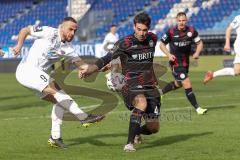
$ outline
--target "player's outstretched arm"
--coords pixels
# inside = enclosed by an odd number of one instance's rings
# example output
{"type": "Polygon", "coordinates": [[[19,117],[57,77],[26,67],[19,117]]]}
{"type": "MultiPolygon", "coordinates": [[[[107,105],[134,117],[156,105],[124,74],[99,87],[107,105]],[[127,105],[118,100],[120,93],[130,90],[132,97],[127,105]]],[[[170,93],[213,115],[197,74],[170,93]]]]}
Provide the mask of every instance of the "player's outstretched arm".
{"type": "Polygon", "coordinates": [[[85,78],[98,71],[99,70],[97,66],[94,64],[88,64],[86,63],[82,65],[79,67],[79,78],[85,78]]]}
{"type": "Polygon", "coordinates": [[[197,44],[196,50],[194,54],[193,55],[194,60],[195,59],[199,59],[200,54],[203,48],[203,43],[201,39],[197,44]]]}
{"type": "Polygon", "coordinates": [[[93,66],[94,65],[88,64],[85,62],[80,58],[76,58],[72,60],[72,63],[76,65],[78,69],[78,74],[79,78],[84,78],[90,75],[98,70],[98,68],[93,66]]]}
{"type": "Polygon", "coordinates": [[[227,29],[226,28],[225,39],[224,51],[229,52],[231,51],[230,45],[230,41],[231,33],[233,29],[230,25],[229,25],[227,29]]]}
{"type": "Polygon", "coordinates": [[[95,64],[85,64],[87,63],[82,64],[79,68],[79,78],[84,78],[92,74],[93,73],[98,71],[108,64],[111,61],[112,57],[112,53],[109,52],[108,54],[102,57],[95,62],[95,64]]]}
{"type": "Polygon", "coordinates": [[[166,46],[163,42],[160,42],[160,48],[163,52],[169,59],[169,61],[175,61],[176,57],[168,51],[168,50],[166,46]]]}
{"type": "Polygon", "coordinates": [[[30,28],[28,27],[24,27],[26,28],[22,28],[19,33],[17,43],[16,47],[15,45],[12,50],[13,50],[15,56],[19,55],[22,47],[27,36],[30,35],[31,31],[30,33],[30,28]]]}

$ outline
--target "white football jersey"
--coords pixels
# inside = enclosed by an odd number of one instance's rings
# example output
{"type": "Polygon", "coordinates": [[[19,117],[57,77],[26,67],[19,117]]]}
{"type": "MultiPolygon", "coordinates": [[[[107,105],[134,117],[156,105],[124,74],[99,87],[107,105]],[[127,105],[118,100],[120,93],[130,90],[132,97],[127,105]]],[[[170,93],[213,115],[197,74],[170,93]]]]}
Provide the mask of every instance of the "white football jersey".
{"type": "Polygon", "coordinates": [[[239,15],[237,16],[236,16],[232,22],[230,24],[231,27],[236,30],[237,35],[236,39],[234,43],[234,47],[237,46],[235,47],[239,46],[240,42],[240,15],[239,15]]]}
{"type": "Polygon", "coordinates": [[[60,38],[59,28],[54,28],[46,26],[41,27],[39,26],[31,26],[30,28],[31,34],[31,36],[35,37],[36,39],[30,49],[27,55],[24,55],[22,59],[20,64],[25,64],[31,67],[31,66],[36,67],[46,72],[48,72],[51,65],[58,61],[62,58],[70,59],[77,58],[79,57],[72,45],[68,42],[63,43],[62,41],[61,43],[61,36],[60,38]]]}

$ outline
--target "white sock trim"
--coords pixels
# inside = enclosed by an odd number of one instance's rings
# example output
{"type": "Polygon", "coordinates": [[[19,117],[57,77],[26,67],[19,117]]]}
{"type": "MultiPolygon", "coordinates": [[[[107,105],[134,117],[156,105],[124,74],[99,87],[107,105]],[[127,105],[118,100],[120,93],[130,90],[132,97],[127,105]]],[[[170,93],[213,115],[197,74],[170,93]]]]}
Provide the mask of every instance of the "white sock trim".
{"type": "Polygon", "coordinates": [[[68,111],[76,116],[79,120],[83,120],[84,119],[89,115],[85,113],[85,112],[81,110],[75,101],[68,95],[63,91],[58,91],[58,93],[57,91],[55,95],[54,93],[54,98],[57,100],[58,104],[68,111]]]}
{"type": "Polygon", "coordinates": [[[52,120],[58,121],[59,124],[62,124],[62,121],[64,113],[65,110],[59,105],[58,104],[54,104],[52,110],[51,116],[52,120]]]}
{"type": "Polygon", "coordinates": [[[62,120],[64,113],[64,109],[60,106],[58,104],[54,104],[52,110],[51,119],[52,117],[52,122],[51,135],[53,139],[57,139],[61,137],[61,130],[62,120]]]}

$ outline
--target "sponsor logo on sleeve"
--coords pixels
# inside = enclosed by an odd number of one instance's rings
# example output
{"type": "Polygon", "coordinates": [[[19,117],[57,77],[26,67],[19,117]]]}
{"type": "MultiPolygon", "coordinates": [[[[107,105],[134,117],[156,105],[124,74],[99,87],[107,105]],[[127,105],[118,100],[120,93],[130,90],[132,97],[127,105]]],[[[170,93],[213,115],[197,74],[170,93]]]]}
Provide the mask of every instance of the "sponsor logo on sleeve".
{"type": "Polygon", "coordinates": [[[35,32],[39,32],[43,30],[44,29],[40,26],[33,26],[33,31],[35,32]]]}

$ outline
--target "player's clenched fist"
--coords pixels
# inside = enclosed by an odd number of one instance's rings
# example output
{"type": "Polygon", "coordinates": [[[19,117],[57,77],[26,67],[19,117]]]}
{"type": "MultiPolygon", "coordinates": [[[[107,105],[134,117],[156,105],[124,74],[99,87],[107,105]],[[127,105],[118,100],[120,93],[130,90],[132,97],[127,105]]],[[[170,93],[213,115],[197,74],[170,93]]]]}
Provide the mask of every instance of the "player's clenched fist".
{"type": "Polygon", "coordinates": [[[90,75],[98,70],[98,67],[95,65],[88,64],[84,64],[80,66],[79,69],[79,78],[81,78],[81,79],[86,77],[90,75]]]}

